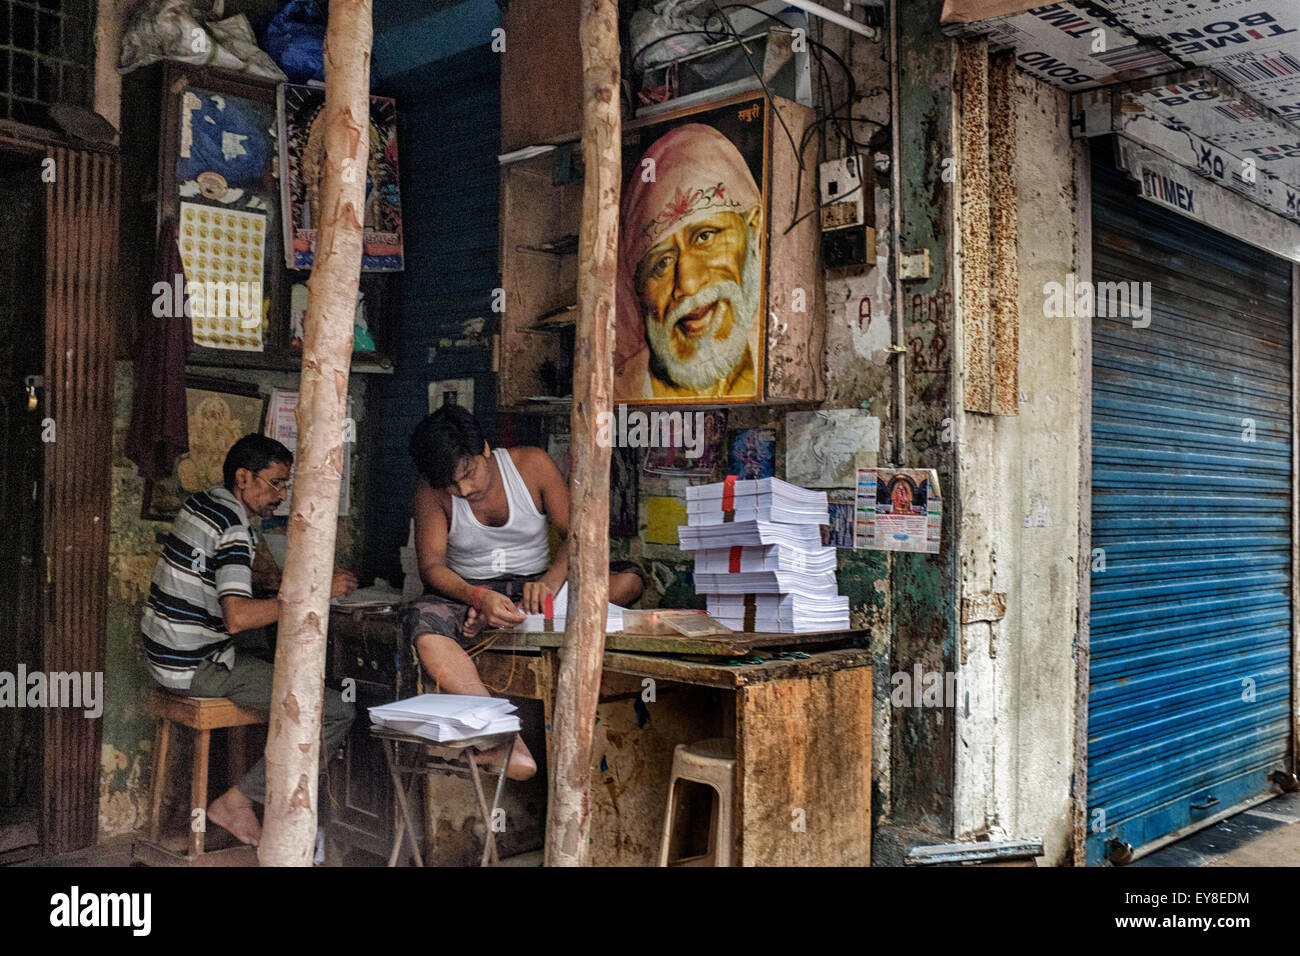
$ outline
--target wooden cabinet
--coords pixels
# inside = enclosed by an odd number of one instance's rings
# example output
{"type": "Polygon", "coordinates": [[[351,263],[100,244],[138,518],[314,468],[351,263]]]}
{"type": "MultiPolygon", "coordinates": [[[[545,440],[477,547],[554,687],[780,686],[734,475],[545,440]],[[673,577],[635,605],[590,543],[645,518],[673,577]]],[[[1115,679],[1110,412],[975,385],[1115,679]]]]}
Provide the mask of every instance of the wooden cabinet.
{"type": "Polygon", "coordinates": [[[370,736],[367,708],[416,695],[417,672],[405,642],[397,615],[389,612],[333,610],[330,618],[327,681],[331,687],[350,679],[354,682],[356,718],[344,745],[343,758],[332,763],[328,776],[328,791],[320,801],[332,862],[357,863],[356,850],[375,858],[386,858],[390,852],[397,804],[381,746],[370,736]]]}
{"type": "Polygon", "coordinates": [[[579,43],[579,3],[575,0],[510,0],[502,16],[506,44],[501,56],[501,137],[503,154],[531,145],[577,136],[581,128],[582,93],[581,54],[579,43]]]}
{"type": "Polygon", "coordinates": [[[500,404],[504,407],[520,407],[530,396],[571,394],[573,350],[573,319],[577,311],[560,311],[577,304],[577,267],[576,238],[581,221],[583,185],[580,177],[556,185],[553,170],[558,163],[555,152],[504,166],[501,173],[501,263],[505,303],[500,332],[499,366],[500,404]]]}

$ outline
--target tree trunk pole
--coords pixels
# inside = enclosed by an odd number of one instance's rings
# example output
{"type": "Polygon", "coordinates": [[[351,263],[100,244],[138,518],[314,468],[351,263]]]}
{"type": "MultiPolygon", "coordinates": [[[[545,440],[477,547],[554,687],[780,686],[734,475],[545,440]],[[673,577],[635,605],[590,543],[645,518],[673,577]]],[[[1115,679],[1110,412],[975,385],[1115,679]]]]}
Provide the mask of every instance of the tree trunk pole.
{"type": "Polygon", "coordinates": [[[565,639],[560,658],[553,734],[555,766],[551,769],[545,859],[547,865],[583,866],[588,861],[589,797],[593,735],[605,641],[605,611],[608,599],[610,447],[597,444],[595,423],[600,414],[611,410],[621,167],[620,66],[616,0],[581,0],[580,40],[583,62],[583,156],[585,167],[583,213],[579,246],[579,280],[571,435],[573,458],[570,517],[569,609],[565,639]]]}
{"type": "Polygon", "coordinates": [[[365,182],[369,149],[369,79],[372,33],[371,0],[332,0],[325,44],[325,166],[320,187],[320,219],[310,280],[297,418],[298,438],[292,510],[289,523],[267,744],[267,801],[258,861],[265,866],[311,865],[317,826],[317,786],[327,631],[343,456],[348,452],[343,439],[356,298],[360,275],[365,182]]]}

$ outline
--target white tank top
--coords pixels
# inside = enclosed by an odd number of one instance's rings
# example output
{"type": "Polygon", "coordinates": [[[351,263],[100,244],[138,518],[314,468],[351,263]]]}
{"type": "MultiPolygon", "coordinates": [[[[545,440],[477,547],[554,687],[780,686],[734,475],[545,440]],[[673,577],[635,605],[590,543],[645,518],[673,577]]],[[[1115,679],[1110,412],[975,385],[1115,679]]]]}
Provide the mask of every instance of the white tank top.
{"type": "Polygon", "coordinates": [[[507,449],[497,447],[492,453],[500,472],[508,501],[508,517],[504,526],[492,527],[479,523],[466,499],[452,495],[452,516],[448,534],[446,556],[447,566],[466,580],[480,580],[509,575],[529,576],[545,571],[550,564],[546,518],[539,512],[507,449]]]}

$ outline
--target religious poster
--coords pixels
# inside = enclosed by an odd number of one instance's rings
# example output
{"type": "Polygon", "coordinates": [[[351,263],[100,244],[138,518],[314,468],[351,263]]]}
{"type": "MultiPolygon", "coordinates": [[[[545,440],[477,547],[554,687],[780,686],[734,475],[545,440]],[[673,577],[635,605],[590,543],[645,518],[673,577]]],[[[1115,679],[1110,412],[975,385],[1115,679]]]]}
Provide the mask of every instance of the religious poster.
{"type": "Polygon", "coordinates": [[[761,400],[764,367],[768,154],[768,109],[762,96],[748,95],[721,105],[687,111],[638,129],[624,152],[615,355],[615,402],[751,402],[761,400]]]}
{"type": "Polygon", "coordinates": [[[681,412],[648,412],[650,444],[646,448],[643,468],[647,474],[668,477],[706,477],[711,475],[727,428],[727,411],[723,409],[712,409],[707,411],[681,412]],[[657,416],[677,416],[681,417],[680,430],[673,420],[656,425],[657,416]]]}
{"type": "Polygon", "coordinates": [[[639,487],[638,448],[616,447],[611,450],[610,469],[610,520],[609,533],[611,537],[636,538],[638,533],[638,495],[639,487]]]}
{"type": "Polygon", "coordinates": [[[751,428],[733,431],[730,448],[728,474],[744,480],[768,478],[775,476],[775,447],[776,441],[774,429],[751,428]]]}
{"type": "Polygon", "coordinates": [[[243,436],[261,429],[267,401],[255,385],[190,377],[185,388],[187,413],[189,451],[177,460],[173,474],[162,481],[146,483],[143,499],[142,517],[148,520],[171,520],[177,515],[185,499],[195,493],[223,483],[223,465],[229,449],[243,436]]]}
{"type": "Polygon", "coordinates": [[[860,468],[857,472],[855,547],[884,550],[938,553],[942,519],[942,501],[936,472],[931,469],[860,468]]]}
{"type": "MultiPolygon", "coordinates": [[[[281,163],[287,174],[281,178],[284,210],[286,267],[306,271],[312,268],[317,224],[320,220],[319,187],[323,171],[325,135],[323,116],[324,91],[313,87],[288,85],[284,89],[284,100],[281,163]]],[[[390,97],[370,97],[369,149],[367,158],[362,267],[363,271],[389,272],[403,270],[403,242],[398,163],[396,104],[390,97]]]]}

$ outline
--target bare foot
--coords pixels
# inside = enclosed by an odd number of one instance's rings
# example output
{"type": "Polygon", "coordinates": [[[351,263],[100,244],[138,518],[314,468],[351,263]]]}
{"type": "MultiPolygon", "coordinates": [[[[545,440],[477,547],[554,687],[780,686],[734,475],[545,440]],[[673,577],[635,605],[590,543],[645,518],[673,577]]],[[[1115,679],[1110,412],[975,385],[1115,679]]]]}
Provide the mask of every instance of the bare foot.
{"type": "Polygon", "coordinates": [[[235,788],[231,788],[211,804],[207,810],[207,819],[230,832],[243,843],[254,846],[260,844],[261,826],[253,809],[254,803],[235,788]]]}
{"type": "MultiPolygon", "coordinates": [[[[537,773],[537,765],[521,738],[517,734],[506,775],[509,780],[523,781],[531,778],[537,773]]],[[[502,745],[486,751],[476,752],[474,759],[481,766],[498,769],[505,756],[506,746],[502,745]]]]}

